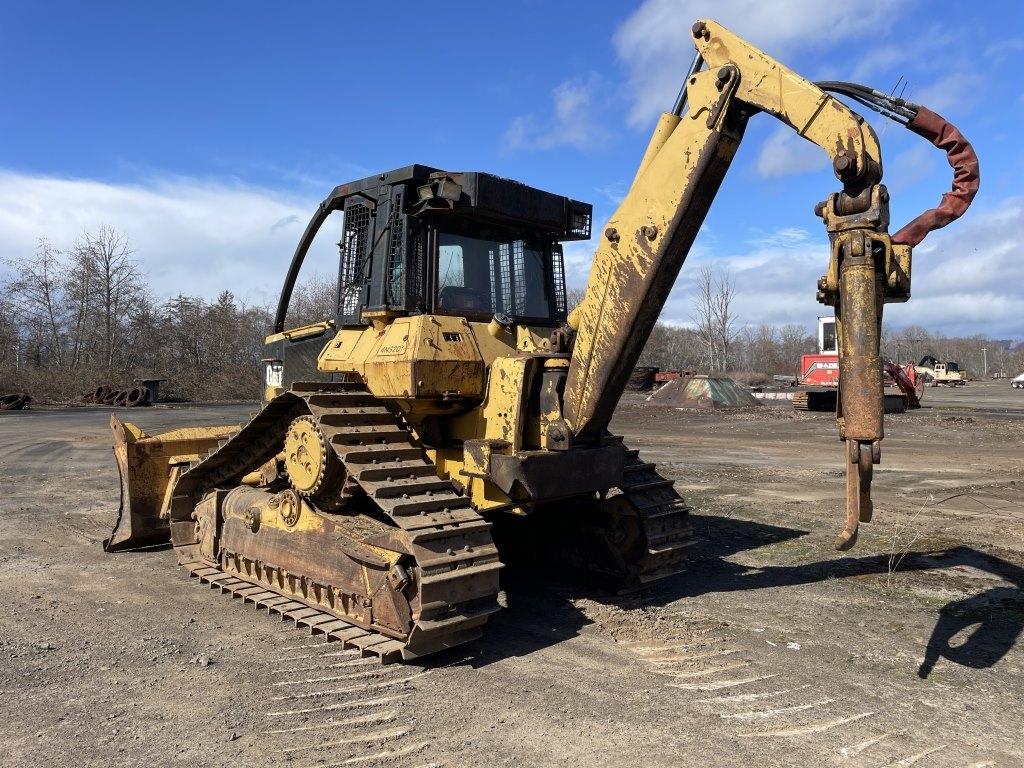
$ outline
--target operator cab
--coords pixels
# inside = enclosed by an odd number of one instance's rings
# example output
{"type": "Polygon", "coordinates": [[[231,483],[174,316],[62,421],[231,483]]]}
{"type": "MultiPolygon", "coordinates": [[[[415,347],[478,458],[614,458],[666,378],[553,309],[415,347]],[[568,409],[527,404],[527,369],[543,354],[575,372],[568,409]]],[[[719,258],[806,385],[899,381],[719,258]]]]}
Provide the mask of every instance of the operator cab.
{"type": "Polygon", "coordinates": [[[426,313],[456,315],[482,321],[501,315],[519,323],[555,325],[565,321],[566,305],[562,241],[589,239],[592,206],[489,174],[474,172],[449,173],[418,164],[336,188],[325,204],[345,212],[340,251],[337,327],[365,325],[375,312],[397,315],[426,313]]]}
{"type": "Polygon", "coordinates": [[[278,307],[273,335],[267,339],[264,358],[268,386],[287,386],[291,382],[332,380],[335,375],[317,371],[316,359],[329,338],[340,328],[369,326],[375,319],[420,314],[456,315],[472,320],[556,327],[565,322],[567,307],[562,242],[590,239],[592,205],[481,172],[448,172],[421,165],[413,165],[336,187],[314,214],[293,256],[278,307]],[[316,326],[286,331],[285,320],[292,292],[308,248],[331,212],[343,211],[335,316],[316,326]]]}

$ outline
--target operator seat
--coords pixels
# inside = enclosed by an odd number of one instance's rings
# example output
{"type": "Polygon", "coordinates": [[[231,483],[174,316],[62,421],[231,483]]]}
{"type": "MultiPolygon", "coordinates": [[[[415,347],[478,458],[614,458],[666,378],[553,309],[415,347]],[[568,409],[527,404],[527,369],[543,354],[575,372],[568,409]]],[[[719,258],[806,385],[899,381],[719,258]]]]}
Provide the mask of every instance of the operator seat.
{"type": "Polygon", "coordinates": [[[488,309],[478,291],[461,286],[444,286],[439,293],[439,304],[442,309],[454,312],[466,311],[473,312],[486,312],[488,309]]]}

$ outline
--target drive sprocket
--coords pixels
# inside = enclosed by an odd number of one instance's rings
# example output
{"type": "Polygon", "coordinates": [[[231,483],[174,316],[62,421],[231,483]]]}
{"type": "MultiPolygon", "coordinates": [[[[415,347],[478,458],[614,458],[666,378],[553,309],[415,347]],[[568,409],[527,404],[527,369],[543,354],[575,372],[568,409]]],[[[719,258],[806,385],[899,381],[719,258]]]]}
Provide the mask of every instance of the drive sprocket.
{"type": "Polygon", "coordinates": [[[343,464],[328,442],[315,418],[307,414],[293,419],[288,428],[284,442],[284,463],[289,482],[296,492],[308,499],[316,500],[320,506],[330,509],[337,509],[344,505],[348,495],[344,493],[347,473],[343,464]]]}

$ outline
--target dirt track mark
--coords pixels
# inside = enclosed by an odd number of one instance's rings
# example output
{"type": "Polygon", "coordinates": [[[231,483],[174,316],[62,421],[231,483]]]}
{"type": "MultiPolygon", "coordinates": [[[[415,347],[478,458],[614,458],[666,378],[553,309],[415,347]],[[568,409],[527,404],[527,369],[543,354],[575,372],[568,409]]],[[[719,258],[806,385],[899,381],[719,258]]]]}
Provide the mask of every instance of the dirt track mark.
{"type": "Polygon", "coordinates": [[[267,713],[268,727],[264,735],[267,747],[289,759],[302,759],[319,768],[391,761],[420,755],[431,745],[416,735],[416,721],[408,709],[415,692],[415,683],[430,673],[414,666],[381,665],[378,659],[365,659],[354,649],[337,651],[338,646],[323,642],[282,647],[302,653],[291,657],[293,664],[271,670],[266,689],[276,693],[268,697],[273,711],[267,713]]]}
{"type": "MultiPolygon", "coordinates": [[[[704,708],[734,730],[736,737],[753,739],[810,740],[813,748],[821,754],[833,754],[843,758],[861,757],[856,764],[861,768],[907,768],[918,765],[940,766],[948,763],[927,760],[950,749],[949,743],[927,744],[908,736],[908,729],[879,731],[872,723],[891,723],[900,718],[898,713],[872,708],[878,703],[849,689],[843,699],[825,695],[814,681],[799,681],[799,670],[785,669],[756,649],[737,647],[736,638],[705,638],[693,643],[666,642],[660,645],[650,641],[625,646],[659,676],[671,678],[664,685],[694,695],[723,690],[741,692],[691,699],[687,703],[704,708]],[[716,665],[721,657],[745,656],[747,660],[736,664],[716,665]]],[[[958,765],[977,758],[965,745],[958,765]]]]}

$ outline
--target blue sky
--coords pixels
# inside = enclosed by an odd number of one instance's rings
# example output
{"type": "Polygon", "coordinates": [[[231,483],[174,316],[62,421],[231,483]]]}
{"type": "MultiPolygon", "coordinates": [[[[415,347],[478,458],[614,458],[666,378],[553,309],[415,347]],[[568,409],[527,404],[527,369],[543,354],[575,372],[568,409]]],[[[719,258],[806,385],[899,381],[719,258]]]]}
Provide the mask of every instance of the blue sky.
{"type": "MultiPolygon", "coordinates": [[[[945,114],[974,142],[982,162],[982,192],[967,217],[918,248],[913,301],[888,310],[891,324],[921,323],[939,331],[1024,338],[1024,146],[1019,139],[1024,109],[1024,11],[1020,2],[952,3],[894,0],[859,3],[652,0],[634,3],[268,3],[4,3],[0,37],[0,259],[17,259],[42,235],[67,248],[84,229],[108,223],[128,232],[157,292],[215,294],[226,287],[252,302],[274,298],[293,246],[316,203],[337,183],[416,161],[454,170],[487,170],[594,203],[599,224],[610,215],[630,179],[658,112],[670,105],[692,51],[687,32],[694,19],[709,15],[811,79],[854,79],[887,91],[905,80],[905,96],[945,114]]],[[[663,316],[671,322],[688,321],[692,268],[708,260],[734,271],[739,287],[741,321],[814,323],[814,284],[827,259],[824,233],[811,208],[836,186],[823,156],[764,116],[755,119],[663,316]]],[[[882,140],[895,229],[948,189],[950,170],[937,150],[899,126],[876,124],[882,140]]],[[[584,283],[592,246],[582,243],[570,251],[570,282],[584,283]]],[[[322,269],[330,263],[328,237],[317,251],[322,269]]]]}

